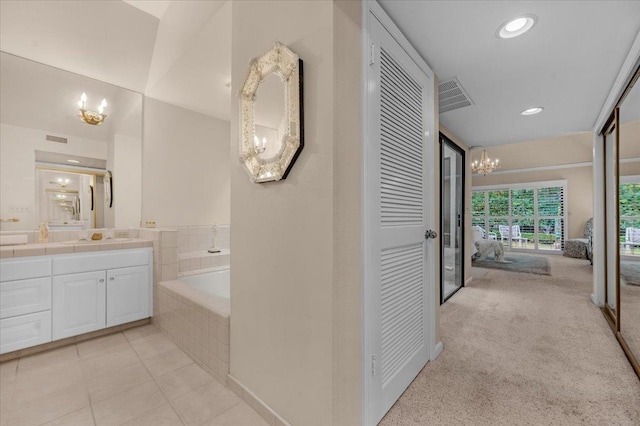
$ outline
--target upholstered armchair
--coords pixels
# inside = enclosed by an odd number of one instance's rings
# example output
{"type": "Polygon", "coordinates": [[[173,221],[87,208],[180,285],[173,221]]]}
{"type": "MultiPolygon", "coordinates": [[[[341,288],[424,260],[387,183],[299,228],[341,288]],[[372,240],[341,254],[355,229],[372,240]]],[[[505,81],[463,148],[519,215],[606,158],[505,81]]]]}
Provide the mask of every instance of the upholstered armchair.
{"type": "Polygon", "coordinates": [[[583,232],[583,238],[580,238],[565,240],[564,251],[564,256],[582,259],[587,259],[592,260],[592,246],[593,224],[593,218],[590,218],[585,224],[583,232]]]}

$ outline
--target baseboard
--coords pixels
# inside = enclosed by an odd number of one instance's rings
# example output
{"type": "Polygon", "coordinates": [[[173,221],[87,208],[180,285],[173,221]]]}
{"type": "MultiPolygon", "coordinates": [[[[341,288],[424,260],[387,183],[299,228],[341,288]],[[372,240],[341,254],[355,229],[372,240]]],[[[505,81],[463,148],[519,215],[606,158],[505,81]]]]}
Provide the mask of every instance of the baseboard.
{"type": "Polygon", "coordinates": [[[465,287],[470,285],[472,283],[473,279],[473,277],[469,277],[465,282],[465,287]]]}
{"type": "Polygon", "coordinates": [[[438,358],[438,356],[442,353],[444,349],[443,344],[442,342],[438,342],[435,347],[433,359],[432,357],[431,361],[433,361],[438,358]]]}
{"type": "Polygon", "coordinates": [[[228,387],[233,391],[241,398],[258,414],[270,425],[277,426],[291,426],[290,424],[247,388],[233,376],[229,373],[228,378],[228,387]]]}

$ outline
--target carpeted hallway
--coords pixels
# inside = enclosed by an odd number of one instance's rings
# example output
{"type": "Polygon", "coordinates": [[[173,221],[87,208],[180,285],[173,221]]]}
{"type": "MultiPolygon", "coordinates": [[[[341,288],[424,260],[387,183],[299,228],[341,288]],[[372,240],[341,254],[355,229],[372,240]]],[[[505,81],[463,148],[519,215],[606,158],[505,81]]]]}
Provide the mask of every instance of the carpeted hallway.
{"type": "Polygon", "coordinates": [[[462,289],[441,307],[441,332],[445,350],[437,360],[428,364],[387,414],[380,424],[384,426],[403,425],[640,425],[640,383],[599,309],[591,303],[592,279],[591,266],[586,261],[550,255],[551,276],[473,268],[473,284],[462,289]]]}

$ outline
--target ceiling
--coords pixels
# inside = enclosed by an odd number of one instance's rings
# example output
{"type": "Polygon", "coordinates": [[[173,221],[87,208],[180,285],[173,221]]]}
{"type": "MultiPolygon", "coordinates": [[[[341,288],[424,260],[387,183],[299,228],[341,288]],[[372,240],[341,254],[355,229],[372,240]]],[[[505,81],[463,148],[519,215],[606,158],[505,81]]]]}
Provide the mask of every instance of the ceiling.
{"type": "MultiPolygon", "coordinates": [[[[475,105],[442,113],[439,120],[468,145],[497,145],[590,131],[640,27],[640,1],[591,1],[578,3],[571,1],[432,1],[379,0],[381,4],[441,80],[457,77],[475,105]],[[537,24],[526,34],[510,40],[497,39],[495,32],[501,24],[520,14],[535,14],[538,18],[537,24]],[[541,114],[527,117],[518,114],[526,108],[539,105],[546,108],[541,114]]],[[[230,116],[231,20],[231,3],[220,0],[201,1],[101,0],[67,1],[32,0],[28,1],[0,1],[0,50],[87,76],[142,93],[150,97],[227,121],[230,116]]]]}
{"type": "Polygon", "coordinates": [[[491,146],[577,133],[591,130],[619,71],[640,28],[640,1],[452,1],[426,1],[380,0],[382,6],[442,81],[456,76],[476,105],[442,113],[439,120],[468,145],[491,146]],[[534,14],[539,18],[533,28],[522,36],[510,39],[498,39],[495,34],[499,26],[513,18],[524,14],[534,14]],[[526,117],[519,114],[523,109],[539,105],[545,108],[541,114],[526,117]]]}

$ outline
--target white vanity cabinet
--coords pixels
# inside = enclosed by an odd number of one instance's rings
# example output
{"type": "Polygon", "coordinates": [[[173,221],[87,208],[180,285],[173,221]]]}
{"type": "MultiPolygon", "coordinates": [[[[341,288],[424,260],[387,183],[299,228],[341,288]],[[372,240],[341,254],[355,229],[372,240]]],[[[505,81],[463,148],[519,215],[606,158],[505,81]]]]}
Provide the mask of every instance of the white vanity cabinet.
{"type": "Polygon", "coordinates": [[[152,257],[152,249],[133,249],[93,253],[85,253],[67,257],[61,256],[53,259],[53,339],[55,340],[150,317],[151,313],[152,283],[151,279],[152,257]]]}
{"type": "Polygon", "coordinates": [[[109,327],[152,317],[152,282],[153,254],[151,248],[140,248],[11,259],[2,259],[0,270],[0,354],[109,327]]]}
{"type": "Polygon", "coordinates": [[[5,259],[0,267],[0,354],[44,343],[51,341],[51,260],[40,258],[5,259]]]}

